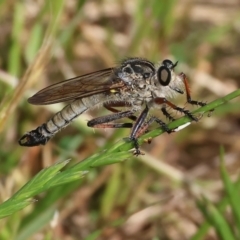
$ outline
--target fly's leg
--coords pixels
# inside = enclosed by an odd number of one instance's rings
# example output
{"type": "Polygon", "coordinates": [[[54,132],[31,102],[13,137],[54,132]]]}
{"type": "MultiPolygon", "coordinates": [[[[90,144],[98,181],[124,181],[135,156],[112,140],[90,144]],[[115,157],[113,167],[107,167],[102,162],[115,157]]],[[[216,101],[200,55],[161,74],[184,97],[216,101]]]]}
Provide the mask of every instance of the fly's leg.
{"type": "Polygon", "coordinates": [[[140,155],[141,153],[139,149],[139,144],[137,140],[138,132],[141,128],[147,116],[149,110],[147,106],[137,119],[135,124],[129,123],[109,123],[111,122],[122,118],[134,116],[134,111],[128,111],[113,113],[115,114],[99,117],[91,120],[86,124],[90,127],[99,128],[132,128],[132,130],[130,136],[130,140],[133,141],[134,149],[135,147],[134,155],[140,155]]]}
{"type": "Polygon", "coordinates": [[[162,112],[165,117],[171,121],[175,121],[176,119],[173,117],[171,115],[167,110],[166,107],[165,103],[161,109],[162,112]]]}
{"type": "MultiPolygon", "coordinates": [[[[163,105],[167,105],[171,108],[179,112],[184,114],[184,115],[188,117],[192,120],[197,122],[198,120],[199,119],[194,116],[194,115],[190,113],[190,111],[183,108],[177,106],[169,101],[165,98],[163,98],[157,97],[159,98],[155,98],[154,101],[156,104],[163,105]]],[[[164,111],[165,111],[166,116],[171,117],[171,116],[166,110],[162,110],[164,114],[164,111]]]]}
{"type": "Polygon", "coordinates": [[[202,107],[206,105],[206,103],[200,101],[192,100],[190,92],[190,89],[186,75],[184,73],[180,73],[180,75],[179,75],[183,80],[185,88],[187,100],[187,102],[193,105],[195,105],[202,106],[202,107]]]}
{"type": "MultiPolygon", "coordinates": [[[[148,121],[144,123],[149,111],[149,109],[146,105],[146,107],[137,119],[136,115],[128,116],[131,120],[136,121],[136,122],[131,132],[130,137],[130,138],[133,142],[135,150],[134,154],[137,155],[141,154],[141,152],[139,149],[139,145],[137,139],[148,130],[149,126],[155,121],[156,122],[161,126],[163,130],[169,133],[173,131],[169,129],[165,123],[156,117],[152,116],[148,121]]],[[[133,124],[131,123],[102,123],[100,124],[94,125],[94,127],[107,128],[118,128],[127,127],[132,128],[133,124]]],[[[113,102],[115,103],[105,104],[104,103],[104,107],[109,110],[113,112],[119,113],[119,110],[118,110],[112,107],[119,107],[128,106],[130,107],[131,105],[125,102],[113,102]]],[[[124,117],[126,117],[125,113],[124,115],[123,113],[124,117]]]]}
{"type": "Polygon", "coordinates": [[[115,120],[121,119],[123,118],[132,116],[135,113],[132,111],[125,111],[123,112],[118,112],[113,114],[100,117],[93,119],[89,121],[88,121],[87,125],[88,127],[99,128],[132,128],[133,124],[131,123],[109,123],[115,120]]]}
{"type": "Polygon", "coordinates": [[[136,122],[132,129],[130,136],[130,138],[133,142],[135,149],[134,155],[138,156],[138,155],[142,154],[139,148],[139,144],[137,139],[143,134],[146,132],[150,125],[154,122],[158,123],[162,128],[165,131],[169,133],[173,132],[167,127],[166,123],[165,123],[156,117],[152,116],[146,123],[145,120],[148,114],[149,110],[148,106],[146,106],[146,107],[142,112],[136,121],[136,122]]]}
{"type": "Polygon", "coordinates": [[[173,132],[173,130],[169,129],[166,123],[161,120],[158,118],[154,116],[151,116],[149,120],[143,124],[139,130],[138,131],[136,135],[136,138],[139,138],[142,134],[146,133],[150,125],[154,122],[155,122],[160,125],[160,126],[165,132],[169,133],[169,134],[173,132]]]}
{"type": "Polygon", "coordinates": [[[134,155],[138,156],[138,155],[142,154],[139,148],[138,138],[145,130],[146,132],[147,127],[143,130],[145,123],[144,122],[148,114],[149,110],[148,106],[145,107],[147,108],[145,108],[137,119],[132,129],[130,136],[130,140],[133,141],[134,149],[135,147],[134,155]]]}
{"type": "MultiPolygon", "coordinates": [[[[123,102],[119,101],[120,102],[114,102],[106,103],[105,102],[103,106],[108,110],[115,113],[121,112],[121,111],[114,108],[115,107],[131,107],[131,104],[127,102],[123,102]]],[[[136,121],[137,117],[133,115],[131,116],[127,117],[133,121],[136,121]]]]}
{"type": "MultiPolygon", "coordinates": [[[[89,121],[87,125],[89,126],[87,127],[98,128],[103,128],[101,129],[110,128],[132,128],[133,126],[133,124],[131,123],[97,123],[97,121],[98,120],[94,119],[90,121],[89,121]],[[96,122],[94,124],[90,122],[94,120],[95,120],[96,120],[96,122]]],[[[105,120],[108,121],[108,119],[105,120]]],[[[103,118],[105,117],[104,115],[103,118]]],[[[102,122],[102,119],[101,120],[102,122]]]]}
{"type": "MultiPolygon", "coordinates": [[[[166,123],[164,122],[158,118],[154,116],[151,116],[149,120],[142,125],[137,132],[135,138],[137,139],[142,135],[147,132],[148,129],[150,125],[154,122],[155,122],[160,125],[160,126],[165,132],[169,133],[169,134],[173,132],[173,130],[169,129],[166,123]]],[[[147,142],[150,143],[151,143],[151,140],[147,139],[147,142]]]]}
{"type": "MultiPolygon", "coordinates": [[[[160,126],[165,132],[169,133],[169,134],[173,132],[173,130],[169,129],[166,123],[161,120],[158,118],[154,116],[152,116],[149,121],[151,120],[153,122],[154,120],[157,124],[161,125],[160,126]]],[[[150,122],[149,126],[151,124],[150,122]]]]}
{"type": "MultiPolygon", "coordinates": [[[[187,102],[193,105],[195,105],[202,106],[202,107],[206,105],[206,103],[200,101],[192,100],[190,92],[190,90],[187,78],[185,74],[183,73],[181,73],[180,76],[183,80],[186,92],[187,100],[187,102]]],[[[215,109],[211,109],[209,112],[208,116],[212,115],[211,114],[214,110],[215,109]]]]}

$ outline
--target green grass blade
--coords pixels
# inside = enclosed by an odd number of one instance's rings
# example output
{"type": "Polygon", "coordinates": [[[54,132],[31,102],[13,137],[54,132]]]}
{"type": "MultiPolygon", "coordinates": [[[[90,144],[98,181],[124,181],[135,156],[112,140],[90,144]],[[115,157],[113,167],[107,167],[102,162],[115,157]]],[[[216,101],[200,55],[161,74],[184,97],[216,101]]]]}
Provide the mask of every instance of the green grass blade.
{"type": "Polygon", "coordinates": [[[32,202],[31,198],[45,189],[44,185],[52,178],[57,174],[59,173],[60,169],[61,169],[70,161],[68,160],[66,161],[60,162],[48,168],[44,169],[41,171],[32,179],[26,184],[17,192],[9,199],[1,204],[0,207],[0,218],[2,218],[12,214],[20,210],[28,205],[32,202]]]}
{"type": "Polygon", "coordinates": [[[208,231],[211,226],[208,222],[204,222],[198,229],[198,231],[194,234],[195,235],[191,237],[191,240],[203,240],[206,235],[208,231]]]}
{"type": "Polygon", "coordinates": [[[43,34],[43,29],[42,25],[41,25],[37,23],[33,28],[33,31],[32,29],[30,37],[29,39],[27,47],[26,45],[25,55],[26,59],[29,64],[32,62],[38,51],[41,45],[41,42],[43,38],[44,32],[43,34]]]}
{"type": "Polygon", "coordinates": [[[208,221],[214,228],[220,239],[225,240],[236,240],[236,238],[234,236],[233,232],[232,232],[228,222],[225,219],[224,215],[222,215],[220,211],[210,202],[206,199],[204,199],[200,202],[199,200],[198,204],[199,208],[202,212],[205,217],[208,221]]]}
{"type": "MultiPolygon", "coordinates": [[[[35,206],[32,212],[25,216],[21,220],[21,224],[20,224],[18,232],[20,236],[22,233],[31,231],[32,227],[32,223],[38,221],[39,216],[44,215],[48,215],[44,213],[46,212],[52,212],[55,207],[58,200],[67,197],[81,186],[81,181],[76,181],[68,184],[65,184],[58,187],[51,188],[51,190],[46,192],[43,196],[41,196],[35,204],[35,206]]],[[[50,219],[50,215],[49,218],[46,218],[45,225],[49,224],[50,219]]]]}
{"type": "MultiPolygon", "coordinates": [[[[203,240],[208,231],[211,226],[207,221],[206,221],[202,223],[202,224],[199,228],[197,232],[191,238],[191,240],[203,240]]],[[[217,204],[217,210],[218,208],[220,212],[224,212],[228,205],[229,205],[229,201],[227,196],[224,196],[222,200],[217,204]]],[[[240,180],[239,180],[235,183],[234,184],[235,190],[236,192],[240,192],[240,180]]]]}
{"type": "Polygon", "coordinates": [[[60,42],[63,47],[71,46],[69,43],[82,17],[82,6],[84,5],[80,5],[78,11],[75,15],[66,29],[60,34],[59,39],[60,42]]]}
{"type": "MultiPolygon", "coordinates": [[[[235,217],[235,219],[238,219],[240,215],[239,214],[239,206],[238,208],[239,199],[240,183],[240,179],[239,179],[234,183],[231,182],[231,181],[224,165],[224,159],[223,161],[224,154],[222,146],[220,150],[221,168],[221,173],[225,188],[226,193],[227,191],[227,196],[224,197],[218,205],[217,203],[217,209],[222,213],[224,212],[226,208],[229,204],[229,201],[232,208],[232,211],[235,217]]],[[[204,239],[205,236],[207,232],[211,226],[208,222],[204,222],[199,228],[197,232],[191,239],[192,240],[199,240],[204,239]]],[[[238,221],[238,220],[234,222],[237,226],[237,230],[239,230],[238,221]]]]}
{"type": "Polygon", "coordinates": [[[107,188],[106,186],[105,192],[101,200],[101,216],[106,219],[110,214],[112,211],[114,207],[117,202],[116,200],[118,199],[118,193],[121,183],[121,165],[119,165],[115,167],[112,173],[111,177],[107,183],[107,188]]]}
{"type": "MultiPolygon", "coordinates": [[[[28,84],[32,83],[38,79],[39,75],[43,70],[47,63],[50,56],[49,52],[50,52],[54,37],[54,33],[56,32],[59,17],[62,11],[64,4],[64,0],[54,1],[46,1],[52,11],[53,21],[51,21],[46,31],[45,37],[42,45],[40,49],[33,62],[29,66],[21,80],[12,95],[9,95],[9,97],[6,101],[6,103],[0,113],[0,132],[4,130],[5,125],[7,122],[8,116],[12,115],[26,89],[29,85],[28,84]]],[[[11,56],[10,64],[14,56],[11,56]]],[[[15,57],[18,58],[18,56],[15,57]]],[[[25,11],[20,9],[20,10],[25,11]]]]}
{"type": "Polygon", "coordinates": [[[238,192],[234,185],[234,184],[231,180],[227,172],[226,168],[224,164],[224,150],[222,146],[220,149],[220,157],[221,163],[220,167],[221,171],[221,175],[224,183],[225,188],[224,188],[228,197],[232,210],[232,212],[234,216],[236,228],[238,232],[238,237],[240,234],[240,207],[239,202],[240,204],[240,199],[239,190],[238,192]]]}
{"type": "Polygon", "coordinates": [[[59,171],[70,161],[68,160],[64,160],[66,161],[59,162],[48,168],[46,168],[42,170],[32,179],[26,184],[25,184],[23,188],[14,195],[15,198],[21,199],[25,199],[27,195],[28,196],[33,196],[41,192],[45,189],[45,184],[49,182],[56,174],[59,174],[59,171]]]}
{"type": "Polygon", "coordinates": [[[52,20],[50,21],[50,25],[48,27],[46,35],[47,37],[51,36],[55,36],[54,35],[57,29],[59,21],[58,20],[62,13],[64,7],[65,1],[61,0],[56,1],[52,0],[46,2],[47,6],[47,10],[48,8],[51,12],[52,16],[52,20]]]}
{"type": "Polygon", "coordinates": [[[96,231],[95,231],[85,238],[84,240],[95,240],[99,239],[100,235],[102,234],[102,230],[98,230],[96,231]]]}
{"type": "Polygon", "coordinates": [[[15,238],[15,240],[24,240],[28,239],[35,233],[42,229],[46,224],[47,223],[53,218],[55,210],[55,208],[51,208],[46,211],[39,213],[37,218],[32,219],[32,221],[28,224],[26,228],[22,229],[17,235],[15,238]]]}
{"type": "Polygon", "coordinates": [[[30,204],[32,202],[28,200],[36,195],[53,187],[75,181],[81,178],[92,168],[123,161],[133,155],[129,152],[122,152],[116,153],[96,154],[89,158],[77,164],[72,167],[65,170],[66,171],[59,172],[68,162],[68,160],[56,164],[48,168],[44,169],[40,172],[31,180],[26,184],[15,194],[9,199],[0,205],[0,218],[2,218],[12,214],[15,212],[20,210],[30,204]]]}
{"type": "Polygon", "coordinates": [[[24,17],[25,15],[21,13],[24,11],[24,7],[22,3],[21,2],[17,2],[15,5],[14,10],[14,18],[13,23],[12,34],[11,38],[12,42],[9,54],[8,69],[9,73],[10,73],[15,76],[19,76],[20,75],[20,71],[21,51],[22,48],[21,43],[21,39],[23,30],[24,22],[24,17]]]}

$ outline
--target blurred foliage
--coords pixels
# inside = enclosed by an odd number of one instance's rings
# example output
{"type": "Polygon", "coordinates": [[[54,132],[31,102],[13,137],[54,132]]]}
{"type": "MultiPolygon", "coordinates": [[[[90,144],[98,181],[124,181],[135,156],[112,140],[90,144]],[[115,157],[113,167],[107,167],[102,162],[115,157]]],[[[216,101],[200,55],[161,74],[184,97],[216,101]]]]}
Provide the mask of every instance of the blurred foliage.
{"type": "MultiPolygon", "coordinates": [[[[56,136],[44,147],[25,148],[18,146],[17,141],[25,132],[35,128],[44,122],[55,112],[61,109],[64,105],[32,106],[27,103],[27,98],[44,87],[68,78],[116,65],[120,60],[130,56],[144,57],[154,62],[158,62],[166,58],[179,61],[176,71],[185,72],[189,78],[193,98],[209,102],[218,99],[218,106],[229,99],[223,97],[239,88],[240,66],[239,39],[240,6],[237,0],[226,1],[150,0],[87,1],[83,0],[58,1],[50,0],[9,1],[4,0],[0,2],[0,94],[1,98],[0,109],[0,193],[1,201],[0,216],[10,215],[0,221],[0,239],[167,239],[171,240],[194,239],[239,239],[239,160],[240,151],[239,128],[240,120],[238,99],[228,102],[217,109],[209,119],[205,114],[197,124],[193,124],[178,133],[169,135],[165,134],[153,139],[152,143],[141,145],[145,155],[137,158],[131,156],[129,143],[120,140],[129,134],[128,130],[93,131],[86,127],[86,121],[100,115],[108,114],[106,110],[95,109],[82,116],[56,136]],[[226,165],[219,161],[219,145],[224,145],[225,153],[220,154],[226,165]],[[115,162],[119,164],[103,166],[115,162]],[[64,167],[70,157],[70,163],[64,167]],[[17,196],[19,202],[13,202],[17,196]]],[[[144,137],[152,137],[160,134],[158,128],[144,137]]],[[[180,98],[172,100],[183,107],[185,99],[180,98]]]]}

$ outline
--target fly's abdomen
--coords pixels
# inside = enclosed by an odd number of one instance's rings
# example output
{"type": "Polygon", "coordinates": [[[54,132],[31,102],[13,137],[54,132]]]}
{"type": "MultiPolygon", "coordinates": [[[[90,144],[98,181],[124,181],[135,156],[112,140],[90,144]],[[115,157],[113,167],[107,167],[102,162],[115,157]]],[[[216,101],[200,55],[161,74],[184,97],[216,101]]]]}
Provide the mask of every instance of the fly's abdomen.
{"type": "Polygon", "coordinates": [[[98,98],[96,101],[96,96],[94,97],[85,98],[77,100],[76,100],[67,106],[57,113],[47,122],[35,129],[27,133],[19,140],[19,144],[22,146],[28,146],[28,147],[41,145],[45,145],[51,137],[52,137],[59,131],[70,123],[77,117],[84,112],[98,103],[99,103],[98,98]]]}
{"type": "Polygon", "coordinates": [[[49,133],[54,134],[60,130],[65,127],[71,122],[78,116],[84,112],[88,109],[83,103],[82,100],[78,100],[68,105],[63,109],[54,115],[45,125],[46,130],[46,134],[49,133]]]}

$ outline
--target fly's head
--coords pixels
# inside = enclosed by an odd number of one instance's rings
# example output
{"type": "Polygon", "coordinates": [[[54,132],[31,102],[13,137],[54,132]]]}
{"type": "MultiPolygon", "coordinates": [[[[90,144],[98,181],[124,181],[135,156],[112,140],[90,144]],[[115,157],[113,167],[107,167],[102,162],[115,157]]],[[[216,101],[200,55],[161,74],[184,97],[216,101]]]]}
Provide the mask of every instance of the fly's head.
{"type": "Polygon", "coordinates": [[[147,87],[145,86],[150,84],[150,80],[155,73],[155,67],[153,63],[144,59],[136,58],[130,58],[122,62],[121,66],[117,69],[116,70],[116,75],[127,85],[133,87],[133,88],[137,86],[138,88],[143,89],[147,87]]]}
{"type": "Polygon", "coordinates": [[[181,77],[174,72],[174,68],[176,67],[178,62],[175,63],[175,64],[171,61],[167,59],[165,59],[157,69],[154,78],[155,78],[155,82],[159,87],[157,91],[156,95],[162,97],[172,97],[178,93],[182,94],[184,93],[182,89],[183,87],[183,82],[181,77]]]}

